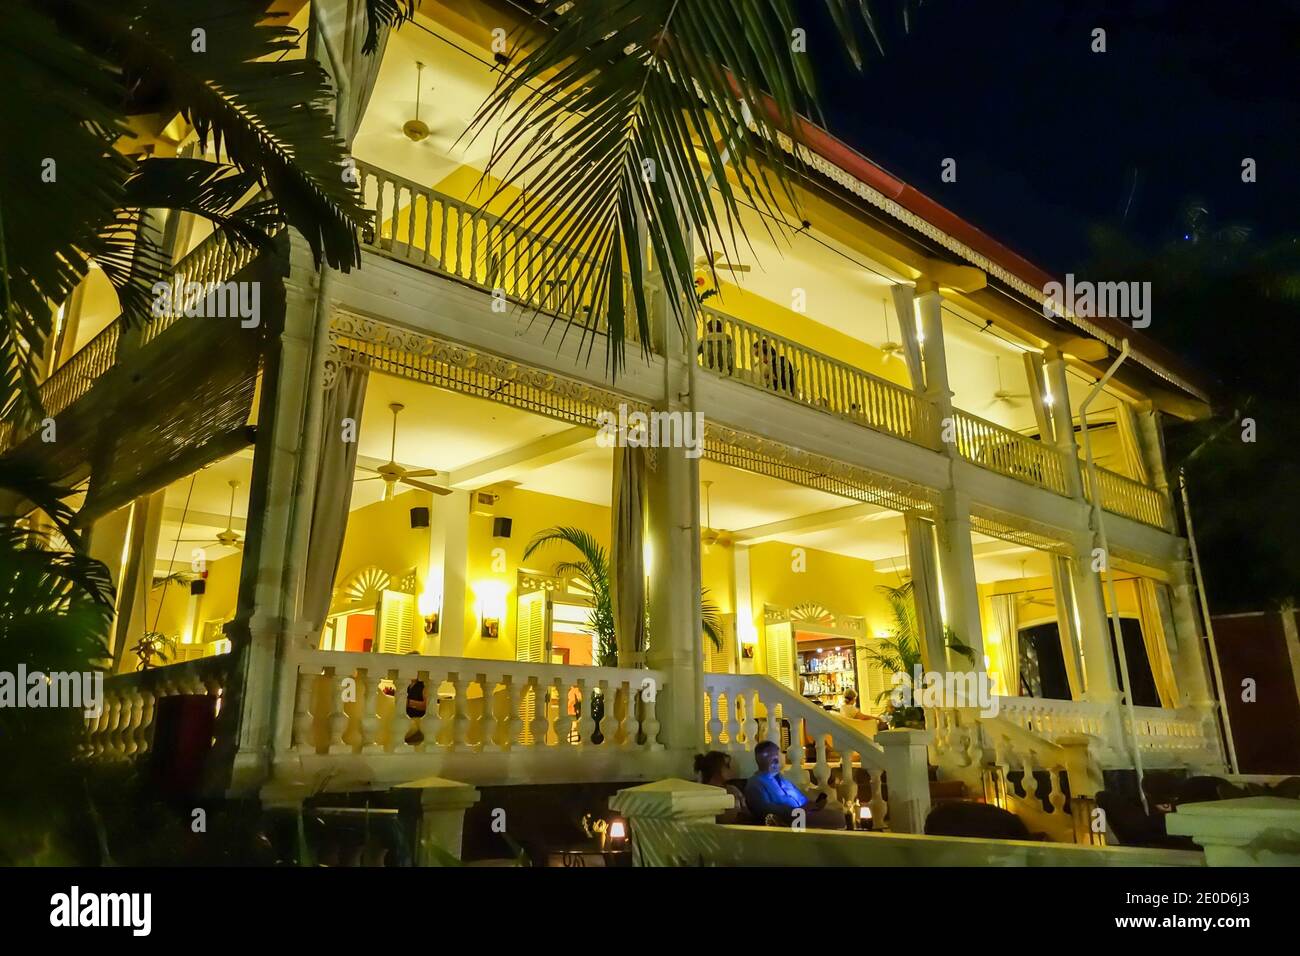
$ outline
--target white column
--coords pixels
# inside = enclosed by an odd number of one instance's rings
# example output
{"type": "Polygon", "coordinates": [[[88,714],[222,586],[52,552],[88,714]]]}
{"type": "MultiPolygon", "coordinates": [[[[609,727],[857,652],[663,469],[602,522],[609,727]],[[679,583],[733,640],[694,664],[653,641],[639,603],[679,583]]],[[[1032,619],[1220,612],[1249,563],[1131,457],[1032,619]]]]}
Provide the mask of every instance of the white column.
{"type": "Polygon", "coordinates": [[[751,587],[750,550],[748,545],[738,542],[733,546],[734,588],[733,601],[736,617],[736,632],[739,674],[751,674],[756,672],[756,657],[745,658],[744,649],[747,645],[753,654],[757,653],[757,626],[755,622],[751,587]]]}
{"type": "Polygon", "coordinates": [[[457,491],[448,496],[435,496],[431,513],[429,575],[440,581],[442,601],[438,635],[425,640],[424,653],[455,657],[463,656],[466,639],[465,626],[466,600],[469,583],[467,577],[468,536],[470,492],[457,491]]]}
{"type": "Polygon", "coordinates": [[[1175,675],[1182,703],[1205,709],[1213,709],[1214,703],[1206,647],[1197,609],[1190,566],[1187,562],[1178,562],[1172,567],[1170,592],[1171,606],[1178,654],[1174,661],[1175,675]]]}
{"type": "MultiPolygon", "coordinates": [[[[918,294],[915,300],[924,340],[921,344],[925,379],[925,396],[936,408],[938,421],[941,429],[944,419],[949,419],[953,415],[952,393],[949,386],[942,322],[942,297],[937,286],[932,282],[922,280],[917,283],[918,294]]],[[[955,453],[955,449],[949,448],[950,453],[955,453]]]]}
{"type": "Polygon", "coordinates": [[[244,792],[257,788],[265,777],[277,732],[288,739],[297,680],[294,652],[308,646],[309,636],[295,620],[296,602],[288,602],[290,619],[285,619],[286,569],[292,562],[301,567],[306,555],[293,550],[295,483],[305,440],[303,421],[309,404],[322,402],[323,394],[308,387],[309,361],[316,315],[317,275],[297,270],[285,283],[284,329],[265,363],[249,501],[247,537],[242,565],[238,611],[230,627],[233,657],[240,669],[229,682],[218,728],[218,745],[235,748],[230,790],[244,792]],[[278,690],[282,720],[278,727],[275,706],[278,690]]]}
{"type": "MultiPolygon", "coordinates": [[[[667,690],[657,701],[657,715],[661,724],[660,743],[688,754],[703,743],[703,656],[700,605],[701,585],[699,475],[699,449],[657,448],[647,475],[647,536],[649,541],[650,631],[649,668],[666,671],[667,690]]],[[[686,415],[695,415],[692,387],[695,367],[694,323],[683,333],[664,304],[656,311],[654,332],[665,363],[661,408],[686,415]]]]}
{"type": "Polygon", "coordinates": [[[1072,581],[1078,615],[1080,643],[1086,687],[1084,699],[1093,702],[1111,703],[1119,699],[1119,690],[1110,638],[1111,624],[1106,611],[1101,572],[1094,569],[1094,564],[1104,556],[1094,554],[1094,537],[1090,534],[1082,534],[1076,537],[1074,544],[1075,551],[1071,565],[1072,581]]]}
{"type": "Polygon", "coordinates": [[[943,524],[938,534],[939,572],[943,598],[941,604],[945,622],[952,630],[956,638],[970,647],[974,655],[974,662],[968,662],[963,656],[948,652],[948,667],[955,671],[985,671],[985,652],[979,606],[979,599],[972,546],[969,499],[963,494],[950,490],[942,495],[940,520],[943,524]]]}
{"type": "Polygon", "coordinates": [[[1069,395],[1066,364],[1059,350],[1050,347],[1044,354],[1044,373],[1046,385],[1052,398],[1050,407],[1056,446],[1062,454],[1067,493],[1072,497],[1083,498],[1083,480],[1078,446],[1076,441],[1069,395]]]}

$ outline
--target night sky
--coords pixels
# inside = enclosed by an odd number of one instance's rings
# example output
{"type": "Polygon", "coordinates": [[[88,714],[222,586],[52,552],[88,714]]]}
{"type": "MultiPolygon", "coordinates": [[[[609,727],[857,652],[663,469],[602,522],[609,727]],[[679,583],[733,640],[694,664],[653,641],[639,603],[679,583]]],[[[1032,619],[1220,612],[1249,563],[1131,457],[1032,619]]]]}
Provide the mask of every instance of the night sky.
{"type": "Polygon", "coordinates": [[[905,0],[870,0],[885,29],[886,56],[874,56],[860,75],[849,64],[819,0],[804,0],[826,122],[832,131],[863,154],[1050,271],[1062,274],[1088,257],[1088,226],[1101,221],[1120,222],[1134,236],[1151,241],[1177,238],[1182,204],[1193,196],[1207,203],[1217,224],[1244,223],[1266,237],[1292,232],[1300,202],[1300,0],[1128,0],[1122,3],[1099,0],[925,0],[905,34],[898,14],[905,0]],[[1249,155],[1258,161],[1258,182],[1242,184],[1241,160],[1249,155]],[[940,181],[942,158],[957,159],[957,183],[940,181]],[[1106,29],[1107,53],[1090,52],[1094,27],[1106,29]]]}

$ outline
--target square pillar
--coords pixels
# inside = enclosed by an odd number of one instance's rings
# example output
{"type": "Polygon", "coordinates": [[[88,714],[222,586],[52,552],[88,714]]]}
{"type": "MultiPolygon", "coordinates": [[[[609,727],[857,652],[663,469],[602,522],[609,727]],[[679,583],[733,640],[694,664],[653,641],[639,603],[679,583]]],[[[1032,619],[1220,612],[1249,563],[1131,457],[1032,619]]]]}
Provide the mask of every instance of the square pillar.
{"type": "Polygon", "coordinates": [[[963,494],[950,490],[943,493],[941,507],[941,528],[938,536],[940,577],[943,598],[942,605],[945,622],[957,638],[972,649],[975,661],[968,661],[961,655],[948,651],[947,666],[954,671],[985,671],[985,650],[981,623],[979,599],[971,538],[969,499],[963,494]]]}
{"type": "Polygon", "coordinates": [[[427,777],[399,785],[395,790],[418,790],[421,810],[416,851],[416,866],[439,866],[444,864],[447,853],[459,860],[461,856],[465,812],[480,801],[480,792],[469,784],[437,777],[427,777]]]}
{"type": "Polygon", "coordinates": [[[456,657],[463,656],[466,642],[466,604],[468,588],[467,571],[470,492],[456,491],[451,495],[435,496],[432,504],[429,564],[427,587],[432,587],[441,593],[441,609],[438,635],[425,635],[422,651],[426,654],[456,657]]]}

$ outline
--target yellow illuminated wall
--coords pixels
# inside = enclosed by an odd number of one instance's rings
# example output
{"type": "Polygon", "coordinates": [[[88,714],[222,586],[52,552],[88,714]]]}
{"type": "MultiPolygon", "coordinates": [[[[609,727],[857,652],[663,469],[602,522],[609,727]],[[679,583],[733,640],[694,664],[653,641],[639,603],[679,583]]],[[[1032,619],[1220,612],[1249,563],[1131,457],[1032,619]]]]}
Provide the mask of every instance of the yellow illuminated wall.
{"type": "Polygon", "coordinates": [[[517,588],[517,573],[521,568],[550,573],[557,562],[580,559],[575,549],[565,544],[547,545],[524,563],[523,554],[528,543],[537,532],[553,526],[575,526],[589,532],[608,550],[610,537],[611,513],[608,507],[515,488],[502,489],[495,508],[496,515],[513,519],[511,538],[492,537],[492,517],[471,515],[469,521],[467,572],[470,593],[466,595],[465,656],[495,659],[514,659],[517,588]],[[494,591],[504,596],[504,613],[499,638],[483,638],[475,605],[480,593],[494,591]]]}

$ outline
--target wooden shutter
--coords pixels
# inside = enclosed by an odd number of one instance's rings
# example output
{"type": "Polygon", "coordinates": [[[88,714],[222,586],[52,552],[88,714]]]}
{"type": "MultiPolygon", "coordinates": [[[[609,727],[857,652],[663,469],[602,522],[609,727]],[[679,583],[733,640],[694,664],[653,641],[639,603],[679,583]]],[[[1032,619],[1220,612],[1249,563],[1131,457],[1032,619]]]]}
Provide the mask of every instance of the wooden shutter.
{"type": "Polygon", "coordinates": [[[416,600],[414,594],[384,589],[380,600],[378,618],[376,625],[376,648],[380,653],[409,654],[414,648],[414,631],[416,615],[416,600]]]}
{"type": "Polygon", "coordinates": [[[765,639],[767,655],[768,674],[797,693],[792,632],[790,621],[767,623],[765,627],[765,639]]]}
{"type": "MultiPolygon", "coordinates": [[[[892,675],[886,672],[879,664],[863,660],[861,654],[858,654],[858,706],[867,713],[878,714],[884,708],[887,698],[878,697],[883,692],[893,691],[894,686],[892,675]]],[[[873,650],[882,640],[875,637],[863,639],[864,646],[873,650]]]]}
{"type": "MultiPolygon", "coordinates": [[[[549,593],[545,591],[535,591],[519,595],[517,602],[516,651],[516,660],[539,663],[547,662],[549,655],[551,620],[549,593]]],[[[522,745],[531,746],[534,742],[531,725],[536,713],[537,691],[530,686],[520,697],[520,717],[522,725],[519,741],[522,745]]]]}

